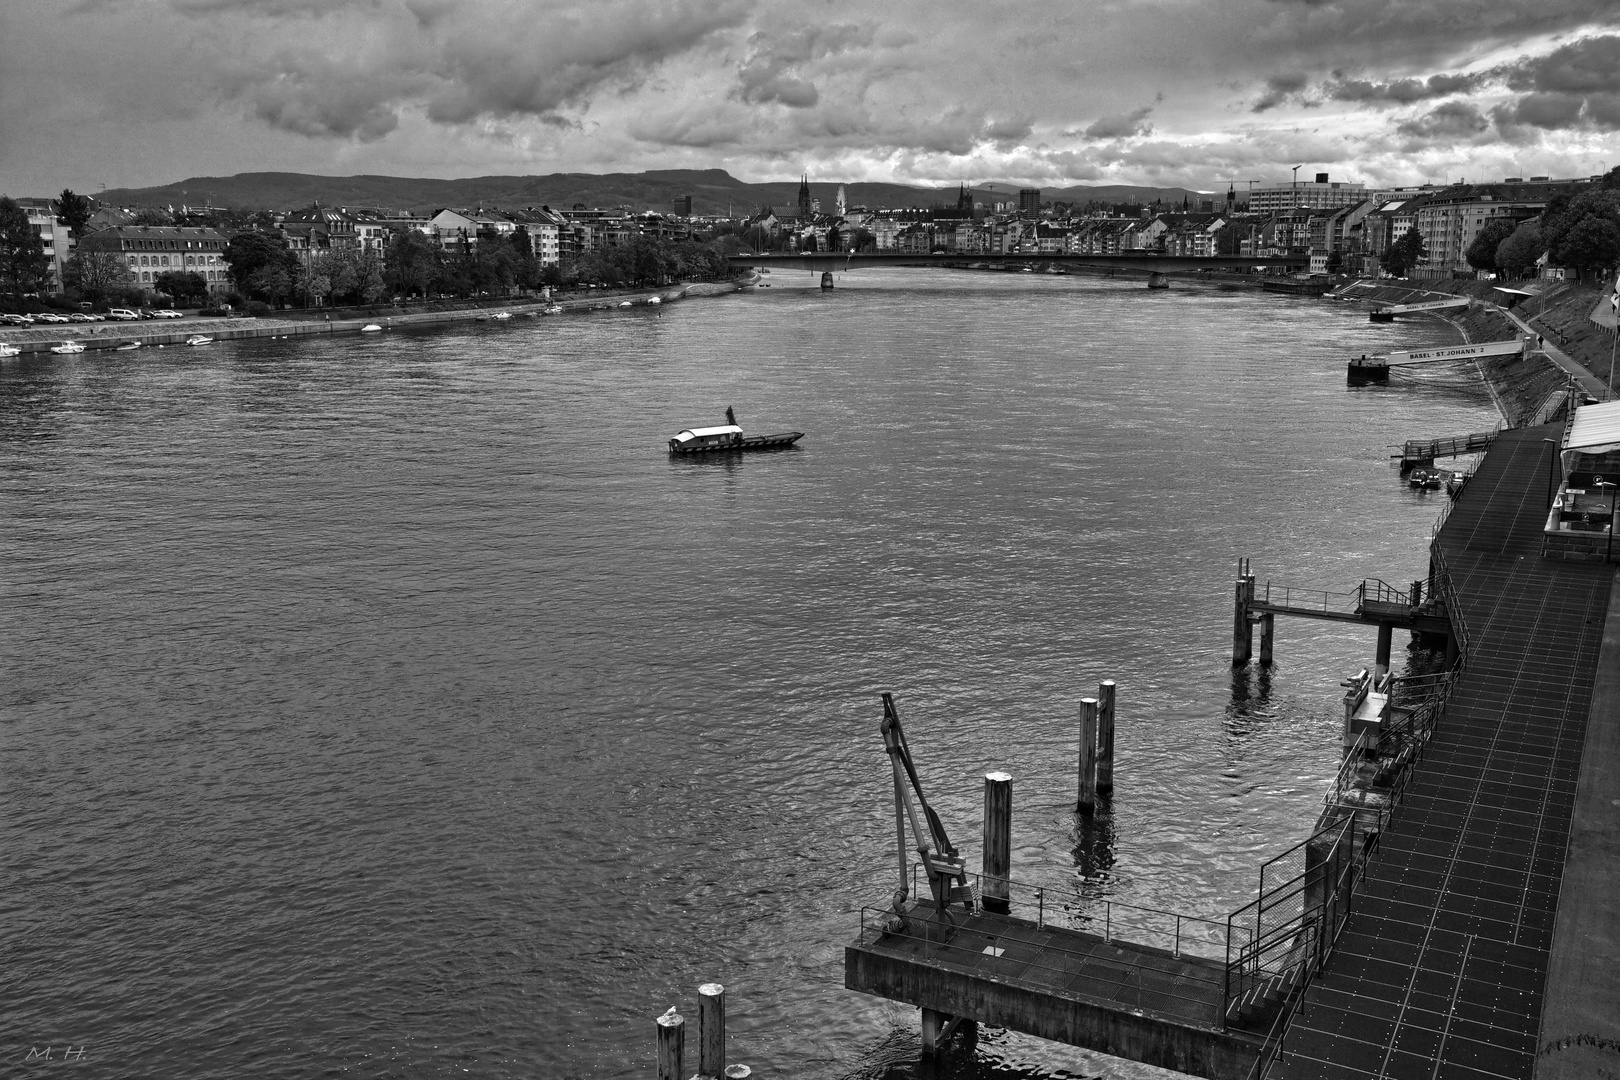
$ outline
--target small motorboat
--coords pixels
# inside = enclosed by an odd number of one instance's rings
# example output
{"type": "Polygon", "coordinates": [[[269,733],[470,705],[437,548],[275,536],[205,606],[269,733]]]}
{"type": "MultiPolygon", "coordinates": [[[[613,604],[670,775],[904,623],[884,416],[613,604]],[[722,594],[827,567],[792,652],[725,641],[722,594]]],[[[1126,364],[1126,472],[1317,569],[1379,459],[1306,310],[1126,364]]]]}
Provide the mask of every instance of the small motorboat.
{"type": "Polygon", "coordinates": [[[554,316],[563,314],[563,308],[557,304],[553,304],[544,308],[542,314],[549,316],[554,316]]]}
{"type": "Polygon", "coordinates": [[[508,320],[513,317],[511,312],[507,311],[501,311],[490,316],[495,320],[508,320]]]}
{"type": "Polygon", "coordinates": [[[20,348],[6,343],[0,342],[0,358],[20,356],[21,352],[20,348]]]}
{"type": "Polygon", "coordinates": [[[203,335],[192,335],[185,340],[186,346],[201,346],[209,344],[215,340],[212,337],[203,335]]]}
{"type": "Polygon", "coordinates": [[[624,308],[633,306],[631,301],[626,300],[619,303],[617,306],[621,308],[624,308]]]}
{"type": "Polygon", "coordinates": [[[66,354],[81,353],[86,351],[86,347],[80,342],[69,340],[64,340],[60,344],[51,347],[49,351],[56,354],[66,354]]]}
{"type": "Polygon", "coordinates": [[[383,328],[380,324],[370,323],[363,326],[359,331],[363,333],[374,332],[381,332],[383,328]]]}
{"type": "Polygon", "coordinates": [[[663,299],[659,296],[650,297],[647,302],[650,305],[660,305],[663,299]]]}
{"type": "Polygon", "coordinates": [[[142,347],[142,343],[138,340],[131,339],[123,342],[115,347],[115,351],[128,351],[138,349],[142,347]]]}
{"type": "Polygon", "coordinates": [[[1412,470],[1409,474],[1407,480],[1409,487],[1416,489],[1438,489],[1445,485],[1446,477],[1441,471],[1420,467],[1412,470]]]}

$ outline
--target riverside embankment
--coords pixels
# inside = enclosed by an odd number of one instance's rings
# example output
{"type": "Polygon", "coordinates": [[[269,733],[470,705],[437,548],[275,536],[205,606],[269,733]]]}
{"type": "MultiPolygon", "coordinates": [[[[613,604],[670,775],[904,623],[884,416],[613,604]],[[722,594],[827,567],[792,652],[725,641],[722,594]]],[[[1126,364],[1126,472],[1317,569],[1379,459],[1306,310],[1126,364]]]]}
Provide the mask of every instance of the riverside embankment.
{"type": "Polygon", "coordinates": [[[684,283],[661,288],[440,310],[414,310],[410,307],[378,307],[355,317],[330,319],[287,314],[266,318],[200,318],[158,322],[49,325],[1,332],[0,339],[28,353],[42,353],[65,341],[76,341],[88,350],[111,350],[132,341],[144,347],[183,345],[191,336],[200,335],[219,340],[292,337],[361,332],[366,325],[378,325],[384,328],[494,319],[503,315],[522,318],[539,317],[550,307],[556,315],[658,303],[665,304],[693,297],[721,295],[750,286],[756,279],[745,278],[727,282],[684,283]]]}
{"type": "Polygon", "coordinates": [[[1487,383],[1507,424],[1514,427],[1534,422],[1550,397],[1568,387],[1572,379],[1588,394],[1599,399],[1612,396],[1607,381],[1614,333],[1591,318],[1593,309],[1602,299],[1601,288],[1558,281],[1537,281],[1500,284],[1486,281],[1451,280],[1422,283],[1365,282],[1341,292],[1372,307],[1464,296],[1474,302],[1464,313],[1435,315],[1454,325],[1467,343],[1476,343],[1532,336],[1538,340],[1523,354],[1470,360],[1487,383]],[[1532,296],[1500,291],[1507,287],[1532,296]]]}

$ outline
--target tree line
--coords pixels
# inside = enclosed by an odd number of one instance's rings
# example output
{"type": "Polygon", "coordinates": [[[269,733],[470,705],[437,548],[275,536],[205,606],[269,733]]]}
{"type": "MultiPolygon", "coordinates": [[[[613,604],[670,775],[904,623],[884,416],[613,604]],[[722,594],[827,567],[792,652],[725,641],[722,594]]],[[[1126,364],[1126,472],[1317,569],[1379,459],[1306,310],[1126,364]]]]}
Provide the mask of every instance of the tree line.
{"type": "Polygon", "coordinates": [[[1555,196],[1538,216],[1523,219],[1497,218],[1483,226],[1465,253],[1468,263],[1478,270],[1498,272],[1509,278],[1533,275],[1543,254],[1549,262],[1587,276],[1620,266],[1620,166],[1607,173],[1596,186],[1571,194],[1565,191],[1555,196]]]}

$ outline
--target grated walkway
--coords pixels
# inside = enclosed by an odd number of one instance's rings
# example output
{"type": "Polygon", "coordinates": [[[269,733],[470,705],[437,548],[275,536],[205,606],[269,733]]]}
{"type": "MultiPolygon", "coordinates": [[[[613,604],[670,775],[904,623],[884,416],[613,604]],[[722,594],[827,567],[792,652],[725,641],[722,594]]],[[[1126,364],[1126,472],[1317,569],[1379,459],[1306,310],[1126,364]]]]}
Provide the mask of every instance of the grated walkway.
{"type": "Polygon", "coordinates": [[[1560,888],[1612,575],[1609,567],[1540,559],[1552,456],[1560,429],[1551,425],[1503,432],[1481,464],[1434,544],[1452,582],[1468,647],[1466,669],[1373,861],[1338,949],[1299,1007],[1270,1077],[1293,1080],[1383,1077],[1434,1080],[1528,1080],[1533,1074],[1560,888]]]}

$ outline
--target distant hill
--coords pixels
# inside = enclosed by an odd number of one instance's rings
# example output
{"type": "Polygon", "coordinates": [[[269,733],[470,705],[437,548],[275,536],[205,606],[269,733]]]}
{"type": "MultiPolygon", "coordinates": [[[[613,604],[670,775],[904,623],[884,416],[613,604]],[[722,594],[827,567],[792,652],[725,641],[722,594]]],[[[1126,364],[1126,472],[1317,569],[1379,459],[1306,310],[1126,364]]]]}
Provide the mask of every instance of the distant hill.
{"type": "MultiPolygon", "coordinates": [[[[275,172],[243,173],[228,177],[195,177],[159,187],[108,189],[96,195],[101,202],[122,206],[214,205],[246,210],[291,209],[316,202],[332,206],[375,206],[424,212],[447,206],[519,208],[541,204],[565,210],[579,204],[589,207],[629,205],[634,210],[669,210],[675,196],[692,195],[694,214],[745,216],[765,206],[791,210],[797,203],[798,182],[746,184],[720,169],[601,174],[562,173],[539,176],[492,176],[451,179],[412,178],[366,175],[341,177],[275,172]]],[[[955,204],[957,186],[936,189],[880,183],[846,183],[847,203],[876,209],[955,204]]],[[[1043,199],[1071,202],[1151,202],[1156,198],[1179,205],[1183,197],[1200,198],[1187,189],[1111,186],[1043,189],[1043,199]]],[[[1017,201],[1017,186],[991,183],[973,188],[979,201],[1017,201]]],[[[838,183],[810,182],[811,193],[829,212],[834,205],[838,183]]]]}

